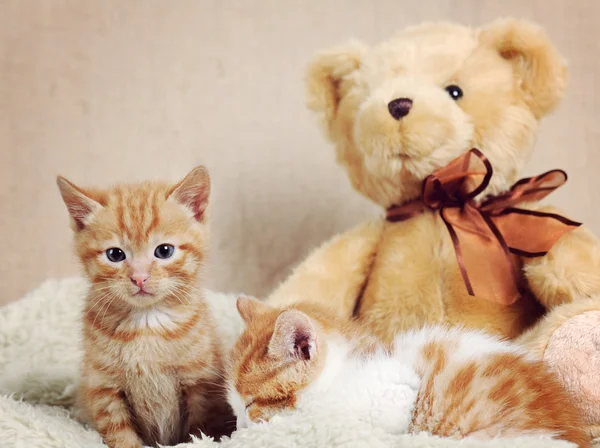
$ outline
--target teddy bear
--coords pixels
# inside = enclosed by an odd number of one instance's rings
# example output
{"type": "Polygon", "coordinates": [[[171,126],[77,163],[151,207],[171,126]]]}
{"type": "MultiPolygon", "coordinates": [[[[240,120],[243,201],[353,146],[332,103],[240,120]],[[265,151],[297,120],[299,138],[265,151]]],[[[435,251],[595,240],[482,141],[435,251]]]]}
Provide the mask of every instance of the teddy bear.
{"type": "Polygon", "coordinates": [[[505,18],[477,28],[450,23],[427,23],[410,27],[373,46],[354,41],[316,55],[306,73],[309,108],[316,113],[325,134],[335,147],[338,163],[345,168],[353,188],[383,208],[385,216],[363,223],[316,248],[266,300],[280,305],[313,300],[325,302],[346,317],[358,320],[383,341],[390,343],[398,332],[440,322],[485,330],[506,338],[518,339],[536,355],[547,360],[586,411],[592,433],[600,422],[600,346],[600,261],[600,244],[594,235],[582,225],[540,200],[566,182],[566,174],[558,169],[519,181],[519,174],[532,153],[541,121],[561,102],[567,85],[567,65],[542,28],[525,20],[505,18]],[[592,358],[596,368],[586,364],[592,358]]]}

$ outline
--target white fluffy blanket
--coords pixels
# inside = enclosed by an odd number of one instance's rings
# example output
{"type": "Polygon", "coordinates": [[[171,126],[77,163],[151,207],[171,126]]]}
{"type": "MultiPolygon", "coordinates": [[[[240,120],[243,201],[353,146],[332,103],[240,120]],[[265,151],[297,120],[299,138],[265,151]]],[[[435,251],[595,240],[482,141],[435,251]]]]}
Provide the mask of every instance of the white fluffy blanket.
{"type": "MultiPolygon", "coordinates": [[[[97,433],[78,422],[72,409],[81,352],[79,347],[81,307],[87,284],[81,279],[48,280],[19,301],[0,309],[0,448],[92,448],[105,446],[97,433]]],[[[507,440],[499,439],[483,443],[474,441],[451,441],[423,434],[394,436],[370,426],[368,421],[348,421],[347,417],[314,414],[308,417],[292,415],[276,418],[267,423],[241,430],[219,444],[208,439],[198,439],[178,447],[220,447],[225,448],[284,447],[451,447],[528,448],[532,447],[565,448],[571,444],[539,438],[526,437],[507,440]]],[[[241,322],[235,308],[235,295],[208,293],[210,304],[219,320],[223,339],[228,346],[232,344],[241,328],[241,322]]]]}

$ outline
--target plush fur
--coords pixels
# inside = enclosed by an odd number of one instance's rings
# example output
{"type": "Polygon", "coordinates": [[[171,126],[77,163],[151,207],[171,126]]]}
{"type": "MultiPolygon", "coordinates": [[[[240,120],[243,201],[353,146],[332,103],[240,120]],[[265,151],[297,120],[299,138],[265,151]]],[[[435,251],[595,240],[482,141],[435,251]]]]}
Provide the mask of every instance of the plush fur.
{"type": "MultiPolygon", "coordinates": [[[[517,180],[534,147],[540,121],[561,102],[567,82],[566,64],[541,27],[523,20],[503,19],[478,29],[447,23],[430,23],[409,28],[372,47],[356,42],[318,54],[306,72],[309,106],[317,114],[327,137],[335,146],[338,159],[356,190],[384,208],[418,198],[423,179],[472,147],[480,149],[493,164],[494,176],[481,197],[504,192],[517,180]],[[401,117],[391,115],[392,101],[401,100],[405,108],[401,117]]],[[[301,301],[325,299],[345,316],[357,318],[382,340],[391,341],[398,331],[436,323],[462,324],[469,328],[483,329],[513,339],[536,324],[549,309],[589,297],[600,296],[600,244],[584,226],[565,234],[544,257],[519,259],[528,288],[527,293],[509,307],[469,295],[461,278],[451,238],[438,213],[429,211],[403,222],[390,223],[378,218],[334,238],[311,254],[267,300],[278,305],[301,301]]],[[[551,207],[526,203],[527,208],[562,213],[551,207]]]]}

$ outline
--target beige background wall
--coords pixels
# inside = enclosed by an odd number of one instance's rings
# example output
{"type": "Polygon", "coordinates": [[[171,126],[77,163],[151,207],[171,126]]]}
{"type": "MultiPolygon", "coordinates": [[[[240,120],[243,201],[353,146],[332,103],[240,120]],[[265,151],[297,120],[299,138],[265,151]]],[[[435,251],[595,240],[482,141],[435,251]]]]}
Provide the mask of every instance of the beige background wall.
{"type": "Polygon", "coordinates": [[[600,215],[595,206],[600,183],[597,172],[600,167],[600,0],[407,1],[277,0],[268,1],[150,0],[0,0],[0,293],[0,303],[14,300],[44,279],[76,274],[67,216],[53,180],[59,172],[77,183],[98,185],[156,177],[177,179],[199,162],[209,166],[214,182],[214,234],[212,274],[208,282],[215,288],[263,294],[316,244],[379,211],[352,191],[342,170],[335,166],[332,148],[325,142],[305,108],[302,78],[306,62],[316,50],[356,37],[371,43],[406,25],[432,19],[447,19],[478,25],[505,14],[531,18],[543,24],[570,62],[572,77],[568,98],[558,112],[544,123],[536,154],[525,175],[560,166],[570,173],[570,182],[552,199],[600,234],[600,215]]]}

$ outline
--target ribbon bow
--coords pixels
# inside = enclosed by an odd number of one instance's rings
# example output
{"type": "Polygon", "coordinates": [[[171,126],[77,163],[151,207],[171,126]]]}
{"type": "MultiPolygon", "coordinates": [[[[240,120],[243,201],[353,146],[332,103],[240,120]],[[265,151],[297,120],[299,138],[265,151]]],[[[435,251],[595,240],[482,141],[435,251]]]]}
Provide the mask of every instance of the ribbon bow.
{"type": "Polygon", "coordinates": [[[461,274],[469,295],[482,297],[506,305],[514,303],[522,293],[522,278],[516,265],[516,256],[535,257],[545,255],[563,234],[581,225],[560,215],[516,208],[513,206],[526,201],[539,201],[566,182],[567,176],[564,171],[554,170],[516,182],[507,193],[487,199],[479,204],[475,199],[488,185],[493,173],[491,163],[479,150],[473,149],[426,178],[423,183],[421,198],[390,208],[387,212],[387,220],[393,222],[402,221],[421,213],[427,209],[438,211],[451,236],[461,274]]]}

